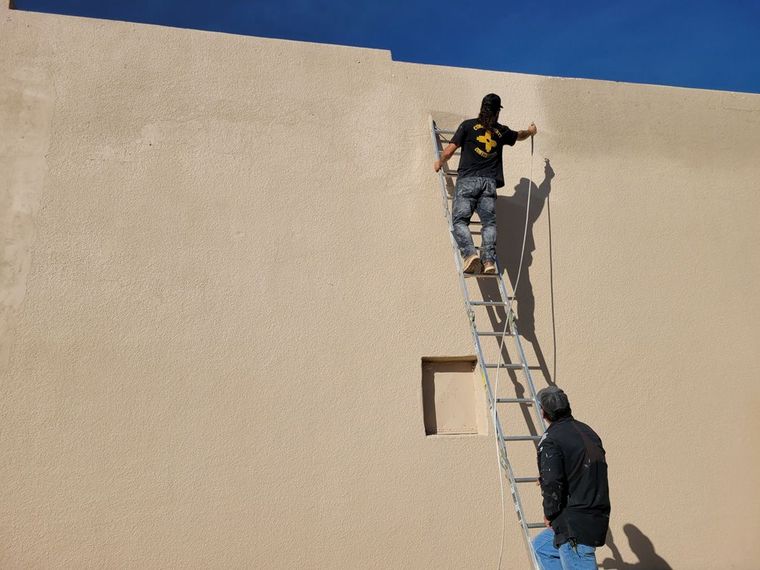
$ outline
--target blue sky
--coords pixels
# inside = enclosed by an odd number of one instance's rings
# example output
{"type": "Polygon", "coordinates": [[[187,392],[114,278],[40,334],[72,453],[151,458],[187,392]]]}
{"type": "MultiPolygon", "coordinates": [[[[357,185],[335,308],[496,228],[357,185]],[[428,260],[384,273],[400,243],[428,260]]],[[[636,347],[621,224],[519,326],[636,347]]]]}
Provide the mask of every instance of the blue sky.
{"type": "Polygon", "coordinates": [[[374,2],[359,0],[57,0],[15,0],[18,9],[141,22],[258,36],[390,49],[394,60],[530,73],[760,93],[760,0],[619,0],[491,2],[487,8],[477,2],[441,0],[381,0],[374,2]]]}

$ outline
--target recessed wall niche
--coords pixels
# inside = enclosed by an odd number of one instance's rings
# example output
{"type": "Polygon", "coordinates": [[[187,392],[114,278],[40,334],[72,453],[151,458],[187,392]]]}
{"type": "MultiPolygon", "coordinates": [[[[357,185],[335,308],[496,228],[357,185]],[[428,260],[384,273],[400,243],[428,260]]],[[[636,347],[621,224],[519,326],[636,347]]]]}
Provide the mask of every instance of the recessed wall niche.
{"type": "Polygon", "coordinates": [[[475,356],[460,356],[458,357],[422,357],[422,386],[423,418],[426,435],[448,436],[457,435],[488,435],[487,410],[484,391],[477,369],[477,361],[475,356]]]}

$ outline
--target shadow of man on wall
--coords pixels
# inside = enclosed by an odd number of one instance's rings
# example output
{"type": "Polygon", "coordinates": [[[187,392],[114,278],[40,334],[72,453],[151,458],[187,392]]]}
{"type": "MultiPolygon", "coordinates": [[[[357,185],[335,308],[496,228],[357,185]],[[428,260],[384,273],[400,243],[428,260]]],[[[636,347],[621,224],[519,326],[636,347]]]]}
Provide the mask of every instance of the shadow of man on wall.
{"type": "Polygon", "coordinates": [[[498,233],[497,256],[502,266],[506,271],[512,284],[517,283],[516,299],[517,303],[517,323],[521,336],[532,342],[536,340],[535,327],[535,300],[530,272],[533,261],[533,253],[536,249],[533,229],[535,223],[543,213],[551,191],[551,183],[555,174],[548,159],[545,160],[544,179],[539,186],[523,177],[515,188],[512,196],[501,197],[497,200],[496,211],[498,223],[497,229],[498,233]],[[531,184],[530,203],[526,229],[526,210],[528,203],[529,188],[531,184]],[[525,242],[525,248],[521,267],[520,262],[523,249],[523,238],[525,242]]]}
{"type": "MultiPolygon", "coordinates": [[[[521,337],[530,342],[536,355],[538,366],[548,386],[555,385],[554,375],[550,371],[535,331],[535,300],[530,272],[536,247],[533,232],[533,226],[545,210],[549,213],[548,206],[552,180],[556,174],[547,158],[544,167],[544,180],[538,185],[523,177],[514,188],[514,194],[510,196],[499,196],[496,201],[497,239],[496,253],[500,268],[506,272],[505,278],[513,285],[517,282],[516,301],[517,328],[521,337]],[[530,188],[530,206],[526,225],[526,211],[530,188]],[[523,249],[523,239],[525,239],[525,250],[521,260],[523,249]]],[[[494,307],[487,310],[494,331],[503,330],[507,319],[507,309],[494,307]]],[[[501,300],[497,285],[491,280],[478,280],[483,300],[501,300]]],[[[516,398],[526,397],[525,389],[514,372],[509,369],[508,374],[514,387],[516,398]]],[[[531,434],[537,433],[528,407],[520,406],[531,434]]],[[[553,342],[556,364],[556,336],[554,332],[553,282],[551,288],[551,300],[553,342]]],[[[501,351],[505,363],[513,362],[505,346],[501,351]]],[[[551,269],[551,221],[549,215],[549,260],[551,269]]]]}
{"type": "Polygon", "coordinates": [[[628,563],[624,561],[617,546],[614,542],[611,530],[608,532],[607,545],[612,552],[613,557],[604,559],[600,565],[601,568],[612,570],[672,570],[672,568],[661,556],[656,553],[654,546],[651,540],[645,535],[634,525],[629,523],[623,526],[623,530],[628,539],[630,548],[639,561],[635,563],[628,563]]]}
{"type": "MultiPolygon", "coordinates": [[[[515,192],[510,196],[499,196],[496,202],[496,209],[498,240],[496,250],[498,260],[513,285],[517,282],[516,301],[517,326],[521,336],[533,345],[542,371],[548,384],[552,385],[555,381],[549,370],[535,332],[535,300],[530,272],[536,247],[532,228],[546,209],[548,215],[550,279],[552,279],[551,223],[549,203],[549,198],[555,173],[548,158],[544,166],[544,180],[538,185],[523,177],[514,188],[515,192]],[[526,228],[526,211],[530,189],[530,204],[526,228]],[[525,250],[520,264],[524,238],[525,250]]],[[[496,294],[488,289],[490,284],[486,282],[480,285],[484,296],[496,298],[496,294]]],[[[494,311],[492,320],[497,326],[506,315],[501,311],[494,311]]],[[[554,324],[553,305],[553,283],[551,283],[551,295],[552,325],[554,324]]]]}

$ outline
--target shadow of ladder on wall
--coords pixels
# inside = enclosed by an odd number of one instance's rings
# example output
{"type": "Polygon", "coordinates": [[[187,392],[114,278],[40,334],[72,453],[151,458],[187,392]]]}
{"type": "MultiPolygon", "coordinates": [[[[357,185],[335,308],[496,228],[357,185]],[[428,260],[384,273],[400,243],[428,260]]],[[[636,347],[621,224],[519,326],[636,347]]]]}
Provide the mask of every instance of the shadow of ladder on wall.
{"type": "MultiPolygon", "coordinates": [[[[498,411],[500,405],[531,407],[535,416],[535,424],[543,432],[546,428],[536,397],[536,390],[517,327],[514,312],[510,308],[514,297],[509,294],[497,259],[497,274],[464,274],[462,259],[452,233],[453,225],[450,203],[452,199],[446,183],[458,174],[444,166],[439,172],[444,212],[447,222],[458,276],[480,370],[483,378],[488,404],[494,424],[499,450],[501,468],[508,482],[524,540],[533,568],[540,569],[530,544],[532,531],[545,528],[544,522],[529,522],[526,518],[520,494],[521,485],[537,483],[538,476],[516,476],[507,451],[507,445],[519,442],[532,442],[536,447],[541,437],[538,433],[507,435],[498,411]],[[501,370],[523,374],[530,398],[501,398],[494,391],[491,376],[501,370]],[[479,327],[479,310],[483,308],[500,308],[506,311],[508,316],[506,330],[494,330],[490,323],[483,328],[479,327]],[[509,358],[504,346],[500,345],[498,355],[500,361],[490,362],[486,360],[483,343],[487,337],[494,337],[498,342],[511,337],[517,359],[509,358]],[[498,287],[498,293],[487,300],[473,298],[474,294],[468,289],[467,280],[494,279],[498,287]]],[[[430,125],[436,159],[440,158],[444,143],[448,144],[453,131],[440,130],[431,116],[430,125]]],[[[525,425],[522,431],[536,431],[525,425]]],[[[536,518],[543,518],[541,512],[536,518]]]]}

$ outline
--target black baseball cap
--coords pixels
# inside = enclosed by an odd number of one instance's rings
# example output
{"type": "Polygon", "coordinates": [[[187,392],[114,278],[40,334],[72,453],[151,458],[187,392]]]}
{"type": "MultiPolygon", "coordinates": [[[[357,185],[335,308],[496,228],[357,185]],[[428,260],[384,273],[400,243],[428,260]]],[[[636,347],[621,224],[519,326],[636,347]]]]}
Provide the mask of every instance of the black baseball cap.
{"type": "Polygon", "coordinates": [[[489,108],[494,110],[503,108],[501,104],[501,100],[498,95],[493,93],[489,93],[483,97],[481,106],[489,108]]]}
{"type": "Polygon", "coordinates": [[[537,398],[540,406],[544,411],[553,416],[559,412],[570,410],[570,404],[567,396],[562,389],[555,386],[551,386],[541,389],[537,394],[537,398]]]}

